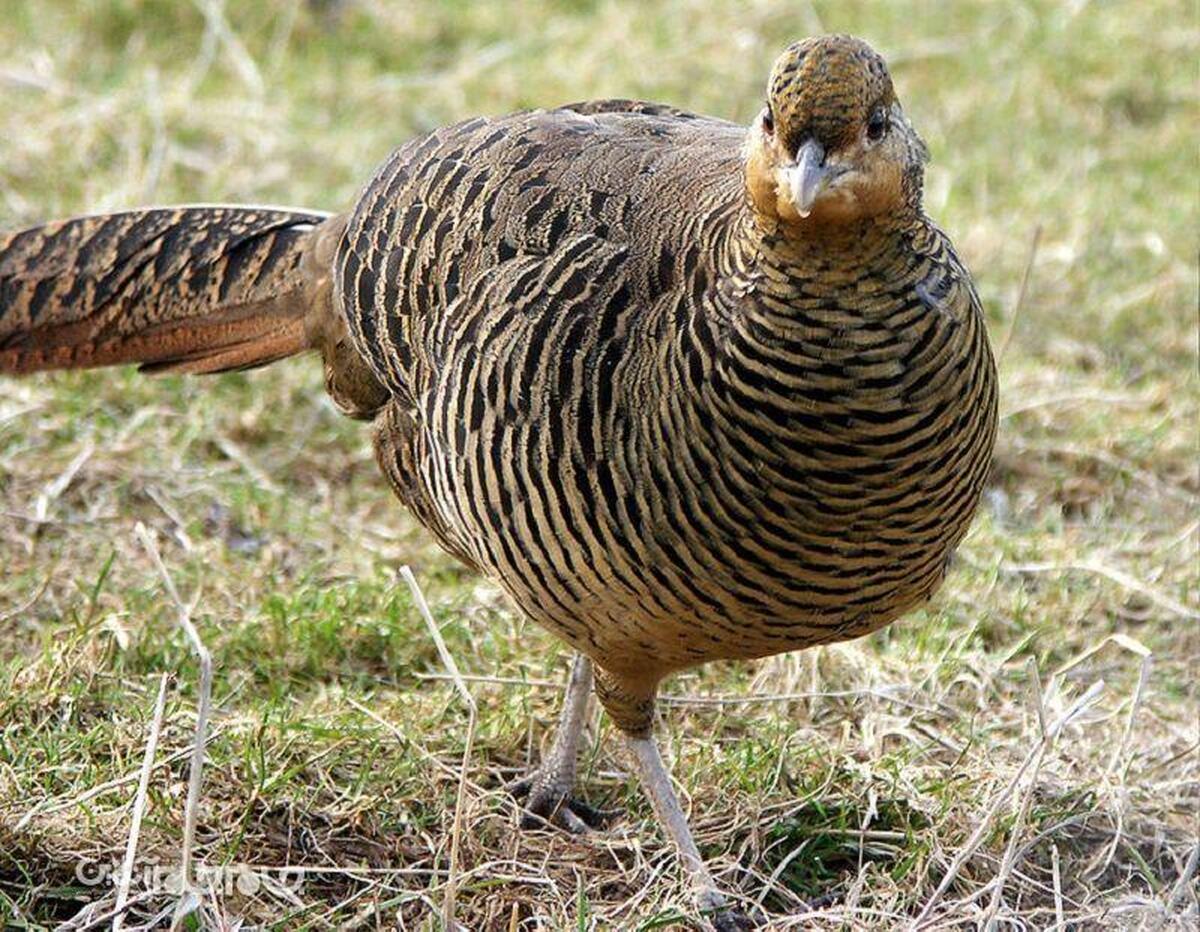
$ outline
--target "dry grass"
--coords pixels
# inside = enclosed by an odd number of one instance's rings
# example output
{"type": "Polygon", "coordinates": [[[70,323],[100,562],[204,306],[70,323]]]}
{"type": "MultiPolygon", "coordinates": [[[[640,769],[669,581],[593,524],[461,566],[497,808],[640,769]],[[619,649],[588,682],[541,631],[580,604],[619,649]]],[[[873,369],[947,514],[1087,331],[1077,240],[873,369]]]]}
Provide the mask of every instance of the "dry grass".
{"type": "MultiPolygon", "coordinates": [[[[399,4],[195,3],[8,0],[0,26],[0,224],[157,201],[273,201],[340,209],[390,148],[420,130],[464,115],[606,94],[642,95],[748,120],[771,58],[788,39],[822,28],[859,32],[890,54],[902,98],[933,149],[928,203],[974,267],[1002,359],[1005,412],[997,464],[985,507],[944,590],[929,608],[866,640],[756,664],[716,665],[671,681],[661,734],[702,846],[726,887],[772,916],[771,928],[854,929],[931,928],[1195,928],[1200,768],[1196,671],[1200,666],[1200,580],[1197,573],[1197,16],[1183,3],[848,4],[760,2],[399,4]],[[1019,316],[1016,298],[1036,227],[1043,229],[1019,316]]],[[[144,868],[179,864],[199,668],[135,525],[146,524],[214,662],[213,711],[196,831],[199,864],[243,869],[242,884],[206,894],[190,922],[230,928],[237,920],[279,928],[436,928],[453,879],[457,920],[470,929],[651,929],[682,921],[689,905],[677,867],[599,716],[583,767],[587,795],[629,814],[595,838],[517,832],[514,807],[496,787],[536,758],[554,719],[567,654],[441,554],[385,493],[360,426],[340,419],[321,393],[319,368],[301,359],[247,376],[147,381],[126,370],[0,384],[0,917],[13,928],[49,928],[88,908],[95,922],[117,901],[112,885],[81,883],[79,870],[123,860],[161,675],[171,674],[124,923],[128,929],[175,905],[144,868]],[[412,564],[480,713],[460,806],[456,803],[469,716],[396,569],[412,564]],[[449,876],[455,815],[461,820],[457,877],[449,876]]]]}

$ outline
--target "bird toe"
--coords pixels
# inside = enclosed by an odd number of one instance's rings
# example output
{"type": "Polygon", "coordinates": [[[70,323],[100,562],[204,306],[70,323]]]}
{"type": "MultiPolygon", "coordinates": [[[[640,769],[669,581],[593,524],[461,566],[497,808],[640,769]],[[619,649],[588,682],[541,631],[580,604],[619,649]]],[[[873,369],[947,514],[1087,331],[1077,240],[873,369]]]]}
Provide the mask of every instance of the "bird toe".
{"type": "Polygon", "coordinates": [[[714,932],[744,932],[760,928],[759,923],[742,911],[734,909],[724,909],[709,919],[714,932]]]}
{"type": "Polygon", "coordinates": [[[560,781],[545,778],[541,771],[536,771],[509,784],[506,790],[522,804],[520,826],[523,831],[544,828],[549,824],[575,834],[585,834],[605,827],[621,814],[621,810],[596,807],[574,796],[568,787],[564,787],[560,781]]]}

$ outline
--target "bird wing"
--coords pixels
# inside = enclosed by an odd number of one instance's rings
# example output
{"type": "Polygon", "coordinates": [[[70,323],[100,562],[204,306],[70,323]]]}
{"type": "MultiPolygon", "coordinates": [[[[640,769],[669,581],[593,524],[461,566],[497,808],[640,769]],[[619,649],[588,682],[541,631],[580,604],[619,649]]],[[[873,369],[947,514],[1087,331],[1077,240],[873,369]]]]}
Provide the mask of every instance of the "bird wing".
{"type": "Polygon", "coordinates": [[[642,101],[610,100],[463,122],[412,141],[395,152],[366,187],[352,214],[336,262],[335,291],[355,346],[394,394],[404,398],[443,378],[455,343],[465,340],[494,355],[517,350],[522,341],[545,339],[576,316],[594,321],[610,301],[647,308],[683,282],[685,253],[697,243],[698,202],[727,205],[740,199],[741,126],[642,101]]]}
{"type": "Polygon", "coordinates": [[[710,123],[723,123],[723,122],[666,104],[642,100],[625,98],[612,98],[577,102],[564,105],[560,109],[572,111],[584,115],[590,115],[614,113],[632,114],[681,121],[701,120],[710,123]]]}

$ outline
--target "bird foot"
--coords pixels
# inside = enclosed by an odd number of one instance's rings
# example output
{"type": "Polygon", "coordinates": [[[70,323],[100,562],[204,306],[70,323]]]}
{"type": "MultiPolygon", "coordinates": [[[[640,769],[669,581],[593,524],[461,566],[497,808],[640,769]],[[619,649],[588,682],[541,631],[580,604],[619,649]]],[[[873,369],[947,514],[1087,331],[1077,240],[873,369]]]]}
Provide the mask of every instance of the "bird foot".
{"type": "Polygon", "coordinates": [[[743,932],[760,928],[759,924],[746,914],[736,909],[726,908],[708,918],[714,932],[743,932]]]}
{"type": "Polygon", "coordinates": [[[715,888],[702,889],[697,896],[697,903],[714,932],[745,932],[761,928],[765,920],[760,911],[757,918],[727,904],[726,898],[715,888]]]}
{"type": "Polygon", "coordinates": [[[556,826],[574,834],[585,834],[604,827],[621,814],[620,809],[599,809],[572,795],[570,786],[543,768],[539,768],[528,775],[509,784],[506,788],[515,798],[523,802],[523,812],[520,824],[521,829],[526,830],[544,827],[547,823],[556,826]]]}

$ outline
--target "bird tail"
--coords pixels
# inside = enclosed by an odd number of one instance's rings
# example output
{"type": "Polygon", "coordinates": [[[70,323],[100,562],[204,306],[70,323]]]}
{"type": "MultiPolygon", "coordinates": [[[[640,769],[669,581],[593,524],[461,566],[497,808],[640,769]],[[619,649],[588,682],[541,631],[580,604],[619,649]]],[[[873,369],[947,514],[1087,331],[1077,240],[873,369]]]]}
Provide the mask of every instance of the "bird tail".
{"type": "Polygon", "coordinates": [[[256,367],[304,351],[312,345],[304,320],[317,301],[327,302],[333,247],[343,228],[343,219],[319,213],[252,207],[200,206],[141,210],[67,220],[0,235],[0,374],[136,363],[145,371],[208,373],[256,367]]]}

